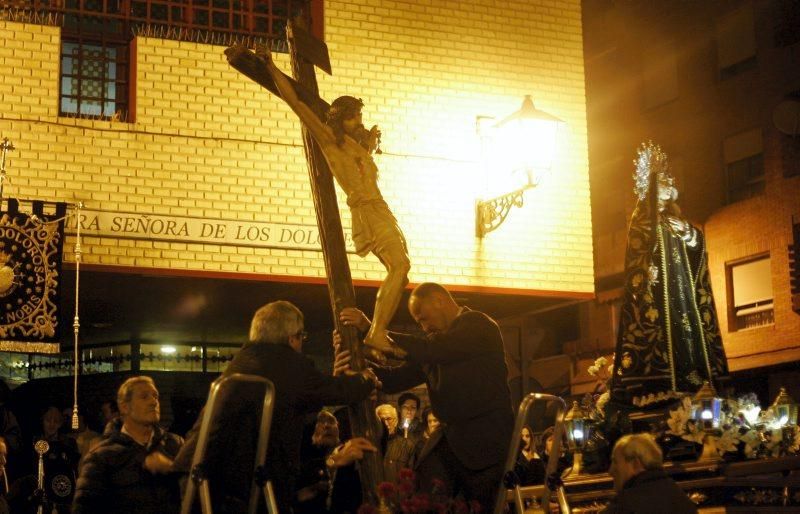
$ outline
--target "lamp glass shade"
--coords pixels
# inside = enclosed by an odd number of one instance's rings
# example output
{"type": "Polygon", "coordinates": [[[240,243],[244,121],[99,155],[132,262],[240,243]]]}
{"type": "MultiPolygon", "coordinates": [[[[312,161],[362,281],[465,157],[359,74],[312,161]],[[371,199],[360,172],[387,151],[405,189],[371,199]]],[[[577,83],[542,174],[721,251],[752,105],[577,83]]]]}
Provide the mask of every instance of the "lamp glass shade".
{"type": "Polygon", "coordinates": [[[778,395],[770,408],[772,411],[776,425],[781,426],[797,426],[798,409],[798,405],[786,391],[782,386],[778,395]]]}
{"type": "Polygon", "coordinates": [[[701,389],[697,392],[692,401],[693,412],[692,417],[699,425],[705,429],[718,429],[722,423],[722,399],[716,396],[716,393],[710,384],[706,382],[701,389]]]}
{"type": "Polygon", "coordinates": [[[586,415],[577,402],[574,402],[572,407],[564,418],[564,422],[567,433],[567,437],[571,450],[582,451],[589,438],[591,429],[591,424],[587,419],[586,415]]]}
{"type": "Polygon", "coordinates": [[[536,109],[530,96],[526,96],[520,109],[496,125],[498,131],[497,136],[498,158],[514,177],[513,181],[521,187],[527,185],[532,186],[538,184],[542,174],[550,170],[558,148],[558,137],[559,129],[563,122],[557,118],[543,111],[536,109]]]}

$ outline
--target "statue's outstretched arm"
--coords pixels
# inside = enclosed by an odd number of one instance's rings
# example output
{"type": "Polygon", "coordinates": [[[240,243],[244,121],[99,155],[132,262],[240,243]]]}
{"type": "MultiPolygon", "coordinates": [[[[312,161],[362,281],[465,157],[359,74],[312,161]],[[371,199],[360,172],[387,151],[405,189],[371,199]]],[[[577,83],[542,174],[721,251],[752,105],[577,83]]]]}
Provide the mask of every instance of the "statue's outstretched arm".
{"type": "Polygon", "coordinates": [[[311,108],[298,97],[293,87],[281,70],[277,68],[269,49],[265,49],[263,56],[267,62],[267,68],[275,83],[283,99],[288,105],[297,115],[301,121],[308,129],[317,142],[322,146],[335,143],[333,136],[328,128],[311,108]]]}

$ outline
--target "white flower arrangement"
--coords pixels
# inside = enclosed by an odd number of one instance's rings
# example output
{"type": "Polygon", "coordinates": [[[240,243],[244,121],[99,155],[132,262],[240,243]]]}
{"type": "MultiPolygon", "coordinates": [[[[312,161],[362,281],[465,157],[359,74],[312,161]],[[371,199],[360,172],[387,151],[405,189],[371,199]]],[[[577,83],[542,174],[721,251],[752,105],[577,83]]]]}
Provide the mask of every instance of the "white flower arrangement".
{"type": "MultiPolygon", "coordinates": [[[[609,363],[605,357],[601,356],[595,360],[594,364],[587,369],[589,376],[597,377],[603,367],[609,363]]],[[[609,375],[611,370],[609,368],[609,375]]]]}
{"type": "Polygon", "coordinates": [[[728,412],[737,413],[739,417],[733,417],[717,431],[707,433],[692,417],[693,408],[691,397],[684,397],[677,409],[671,410],[666,422],[668,427],[667,433],[675,435],[693,443],[703,444],[705,436],[712,439],[719,456],[738,451],[739,443],[743,443],[743,452],[746,458],[750,459],[768,456],[776,457],[783,455],[800,453],[800,430],[796,427],[784,427],[774,416],[771,410],[756,410],[757,400],[754,395],[748,395],[738,400],[727,400],[728,412]],[[757,412],[754,418],[753,411],[757,412]]]}

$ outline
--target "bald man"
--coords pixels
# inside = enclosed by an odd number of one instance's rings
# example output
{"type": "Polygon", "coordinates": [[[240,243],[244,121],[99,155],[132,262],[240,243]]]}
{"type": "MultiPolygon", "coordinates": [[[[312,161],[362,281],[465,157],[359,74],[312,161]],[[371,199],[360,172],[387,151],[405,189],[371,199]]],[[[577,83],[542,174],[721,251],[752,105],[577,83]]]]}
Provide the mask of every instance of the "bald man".
{"type": "MultiPolygon", "coordinates": [[[[513,416],[507,378],[508,374],[501,332],[497,324],[486,314],[459,306],[444,287],[435,283],[423,283],[414,289],[409,300],[409,312],[425,333],[426,337],[390,332],[391,355],[404,361],[399,367],[376,367],[375,371],[383,385],[383,391],[390,394],[407,390],[423,383],[427,385],[432,407],[442,424],[442,430],[437,430],[422,450],[417,467],[423,486],[433,478],[443,479],[453,495],[461,491],[466,498],[478,500],[487,512],[493,508],[513,430],[513,416]]],[[[358,309],[343,309],[340,320],[366,333],[371,321],[358,309]]],[[[346,352],[337,352],[337,366],[348,358],[346,352]]]]}

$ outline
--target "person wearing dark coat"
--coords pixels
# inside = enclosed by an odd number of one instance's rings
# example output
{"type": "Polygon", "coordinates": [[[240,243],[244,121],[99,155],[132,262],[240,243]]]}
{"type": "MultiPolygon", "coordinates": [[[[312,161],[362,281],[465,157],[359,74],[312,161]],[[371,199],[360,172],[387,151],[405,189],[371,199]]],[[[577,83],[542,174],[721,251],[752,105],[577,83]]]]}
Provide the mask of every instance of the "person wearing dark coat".
{"type": "Polygon", "coordinates": [[[111,512],[118,514],[173,514],[179,511],[180,501],[177,475],[172,472],[172,462],[183,443],[182,438],[159,427],[160,409],[157,388],[150,377],[140,376],[127,379],[119,389],[118,400],[121,416],[108,424],[99,442],[81,461],[72,510],[73,514],[105,514],[111,512]]]}
{"type": "Polygon", "coordinates": [[[649,434],[625,435],[616,442],[612,455],[612,463],[609,471],[614,480],[614,485],[617,495],[605,509],[602,514],[693,514],[698,512],[698,508],[666,473],[663,468],[663,458],[661,450],[649,434]]]}
{"type": "MultiPolygon", "coordinates": [[[[300,353],[306,336],[303,315],[297,307],[287,301],[276,301],[261,307],[255,314],[251,324],[249,339],[226,368],[223,376],[239,373],[261,376],[270,380],[275,388],[275,400],[264,477],[271,482],[280,514],[291,514],[296,487],[295,479],[301,474],[300,451],[305,416],[320,410],[323,406],[348,404],[368,398],[378,381],[370,371],[333,377],[318,372],[311,360],[300,353]]],[[[211,431],[206,463],[214,512],[245,512],[249,500],[264,390],[248,386],[233,394],[233,388],[219,400],[224,407],[211,431]]],[[[203,412],[187,436],[187,442],[176,459],[175,469],[188,474],[196,446],[203,412]]],[[[365,438],[355,438],[356,444],[366,451],[376,450],[365,438]]]]}
{"type": "MultiPolygon", "coordinates": [[[[422,337],[390,332],[391,348],[377,348],[405,361],[398,367],[376,367],[374,371],[383,384],[383,391],[389,394],[406,390],[423,383],[427,384],[431,405],[442,425],[426,443],[417,459],[417,468],[425,493],[432,478],[442,479],[453,494],[460,492],[469,500],[477,500],[487,512],[493,509],[512,435],[514,421],[507,378],[508,374],[501,332],[497,324],[486,314],[459,306],[445,288],[436,283],[423,283],[415,288],[409,299],[409,311],[428,337],[422,337]]],[[[363,331],[369,328],[370,322],[360,310],[350,308],[342,311],[341,320],[363,331]]],[[[336,368],[350,357],[348,353],[338,352],[336,368]]]]}

